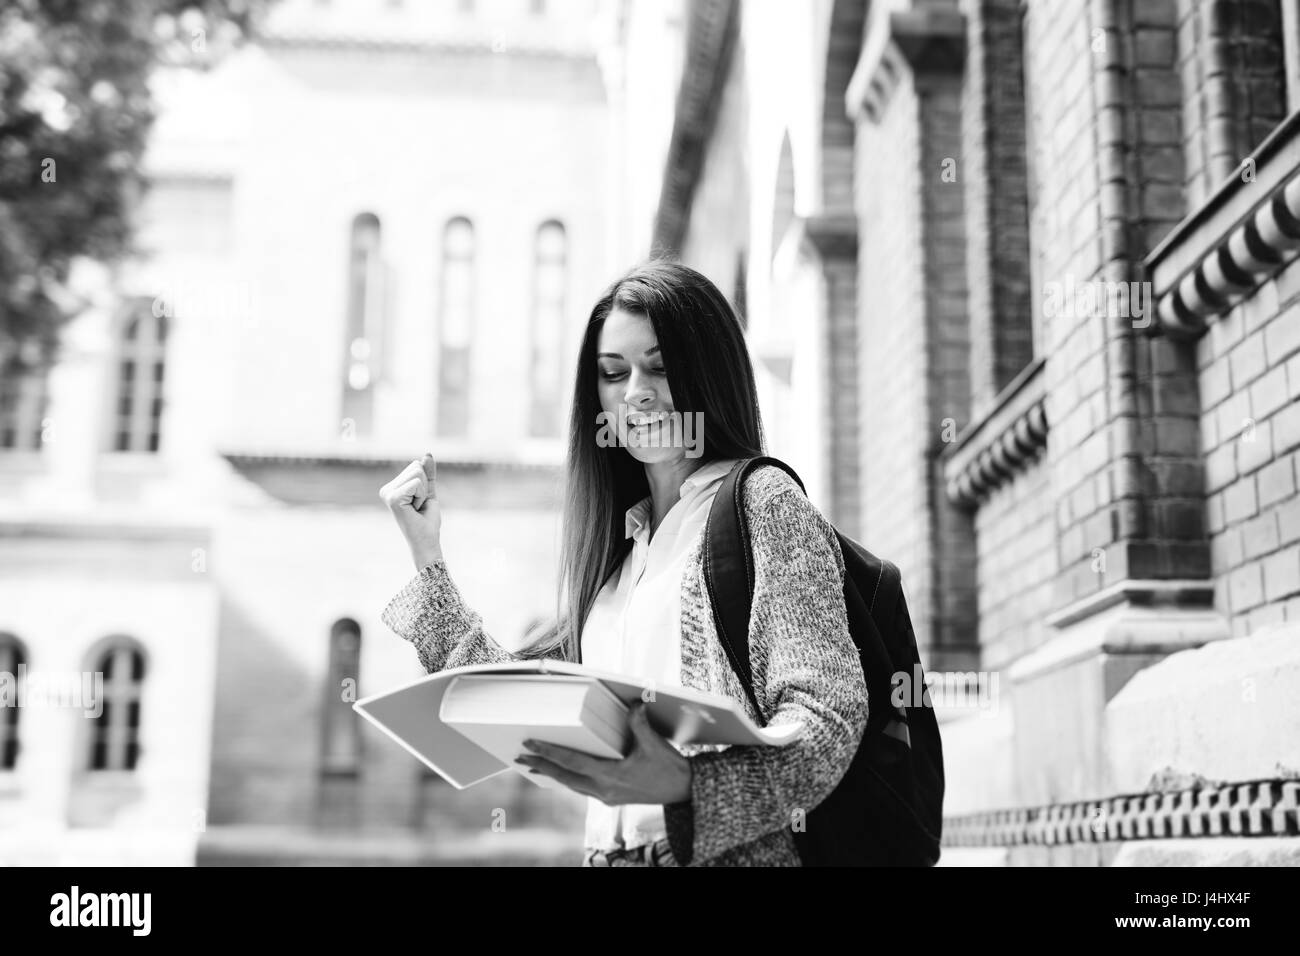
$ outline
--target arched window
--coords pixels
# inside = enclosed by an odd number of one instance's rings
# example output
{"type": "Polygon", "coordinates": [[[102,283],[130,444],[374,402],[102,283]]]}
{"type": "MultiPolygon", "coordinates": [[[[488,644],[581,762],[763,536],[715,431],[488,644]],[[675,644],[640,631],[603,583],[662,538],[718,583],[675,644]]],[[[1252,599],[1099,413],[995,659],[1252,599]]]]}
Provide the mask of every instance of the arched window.
{"type": "Polygon", "coordinates": [[[475,256],[475,235],[473,226],[467,218],[459,217],[448,221],[443,233],[439,323],[439,360],[437,433],[442,436],[464,436],[468,434],[470,403],[470,363],[475,313],[474,278],[475,256]]]}
{"type": "Polygon", "coordinates": [[[360,769],[361,752],[359,718],[350,705],[357,699],[361,642],[361,628],[352,618],[341,618],[332,625],[329,637],[329,660],[323,714],[321,771],[323,775],[356,775],[360,769]]]}
{"type": "Polygon", "coordinates": [[[120,640],[111,643],[93,662],[92,671],[103,675],[102,707],[98,716],[92,718],[88,766],[91,771],[134,771],[140,754],[141,703],[145,666],[145,654],[134,641],[120,640]]]}
{"type": "Polygon", "coordinates": [[[118,368],[115,426],[113,449],[117,451],[142,452],[157,452],[159,448],[164,384],[165,353],[168,319],[165,314],[155,314],[154,299],[143,298],[136,300],[121,327],[118,368]]]}
{"type": "Polygon", "coordinates": [[[0,632],[0,771],[13,770],[16,765],[19,749],[19,721],[20,711],[16,697],[21,670],[25,670],[26,656],[23,646],[15,635],[0,632]]]}
{"type": "MultiPolygon", "coordinates": [[[[43,444],[43,428],[48,407],[48,366],[33,355],[25,362],[20,362],[17,355],[6,357],[0,354],[0,449],[39,451],[43,444]]],[[[30,351],[39,352],[34,346],[30,351]]]]}
{"type": "Polygon", "coordinates": [[[352,221],[349,250],[347,319],[344,365],[345,369],[343,419],[351,435],[364,436],[370,434],[373,412],[373,383],[378,374],[385,312],[385,277],[382,257],[380,220],[372,213],[362,213],[352,221]]]}
{"type": "Polygon", "coordinates": [[[544,223],[538,228],[535,238],[533,280],[532,350],[531,361],[532,404],[530,434],[535,437],[557,437],[561,432],[560,412],[562,389],[561,376],[564,368],[565,298],[567,278],[567,235],[562,223],[552,220],[544,223]]]}

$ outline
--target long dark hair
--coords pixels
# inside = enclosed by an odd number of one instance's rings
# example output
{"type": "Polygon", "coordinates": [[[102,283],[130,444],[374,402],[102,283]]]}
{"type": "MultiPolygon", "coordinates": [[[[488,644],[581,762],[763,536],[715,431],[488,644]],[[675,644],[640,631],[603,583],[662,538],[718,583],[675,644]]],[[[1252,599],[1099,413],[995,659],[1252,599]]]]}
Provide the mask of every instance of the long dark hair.
{"type": "Polygon", "coordinates": [[[614,309],[647,317],[651,323],[664,363],[675,412],[703,414],[701,466],[716,460],[764,455],[766,448],[752,365],[740,322],[728,301],[706,276],[676,261],[659,258],[638,265],[609,286],[592,309],[578,356],[566,467],[561,556],[556,609],[557,627],[529,649],[530,656],[540,656],[558,648],[566,661],[580,661],[581,628],[601,588],[627,555],[624,512],[650,493],[644,466],[621,445],[602,446],[597,440],[600,406],[596,352],[603,323],[614,309]]]}

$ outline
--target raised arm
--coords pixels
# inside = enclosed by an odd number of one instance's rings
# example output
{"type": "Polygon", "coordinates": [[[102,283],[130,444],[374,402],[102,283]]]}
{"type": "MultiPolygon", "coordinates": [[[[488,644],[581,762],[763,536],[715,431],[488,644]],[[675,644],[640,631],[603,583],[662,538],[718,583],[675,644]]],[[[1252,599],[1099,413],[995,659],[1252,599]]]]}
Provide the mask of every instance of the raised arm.
{"type": "Polygon", "coordinates": [[[778,490],[751,523],[755,574],[749,641],[755,694],[766,725],[803,721],[806,730],[799,740],[785,747],[738,746],[692,756],[691,799],[664,807],[666,827],[675,857],[683,864],[700,863],[793,823],[796,811],[809,812],[834,789],[853,759],[867,723],[868,701],[859,655],[849,633],[843,593],[844,561],[832,527],[795,485],[778,490]]]}
{"type": "Polygon", "coordinates": [[[480,615],[467,605],[447,570],[440,543],[441,512],[437,494],[436,465],[429,453],[414,461],[380,490],[380,496],[393,515],[407,543],[418,572],[393,598],[380,616],[384,623],[401,637],[415,645],[421,663],[428,673],[463,665],[521,660],[527,655],[502,649],[483,629],[480,615]]]}

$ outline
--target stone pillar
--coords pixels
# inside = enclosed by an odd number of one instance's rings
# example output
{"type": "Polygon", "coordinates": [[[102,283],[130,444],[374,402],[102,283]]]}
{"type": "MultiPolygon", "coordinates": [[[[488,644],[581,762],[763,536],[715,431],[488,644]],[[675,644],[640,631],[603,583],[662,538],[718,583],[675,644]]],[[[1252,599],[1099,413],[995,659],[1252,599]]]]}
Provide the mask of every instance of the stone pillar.
{"type": "Polygon", "coordinates": [[[972,520],[944,497],[941,453],[970,418],[965,234],[960,110],[966,19],[954,9],[927,8],[893,13],[883,9],[871,17],[847,98],[858,120],[856,186],[859,228],[859,394],[862,428],[860,455],[863,544],[900,566],[915,626],[930,669],[969,669],[977,656],[972,520]]]}
{"type": "Polygon", "coordinates": [[[95,500],[98,457],[114,405],[111,389],[112,316],[108,306],[99,303],[83,311],[63,329],[60,353],[48,376],[48,421],[42,452],[47,465],[43,474],[31,480],[24,490],[25,501],[36,509],[62,512],[90,510],[95,500]]]}

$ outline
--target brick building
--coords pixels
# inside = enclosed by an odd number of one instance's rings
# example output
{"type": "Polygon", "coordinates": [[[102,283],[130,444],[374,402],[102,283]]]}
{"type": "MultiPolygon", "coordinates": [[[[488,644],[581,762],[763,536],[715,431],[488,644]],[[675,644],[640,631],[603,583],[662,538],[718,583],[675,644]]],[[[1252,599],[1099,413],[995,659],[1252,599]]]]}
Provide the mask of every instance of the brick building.
{"type": "Polygon", "coordinates": [[[948,774],[946,860],[953,863],[1300,862],[1296,809],[1300,786],[1300,230],[1300,28],[1288,3],[1097,0],[823,0],[807,4],[699,0],[690,7],[684,74],[656,226],[655,244],[703,270],[744,303],[773,450],[809,477],[810,494],[844,531],[900,565],[927,667],[958,689],[940,705],[948,774]]]}

